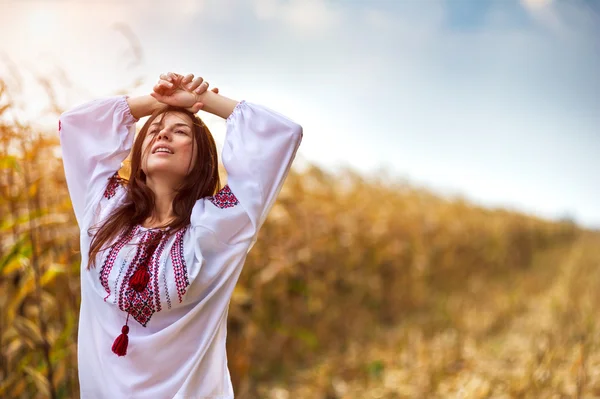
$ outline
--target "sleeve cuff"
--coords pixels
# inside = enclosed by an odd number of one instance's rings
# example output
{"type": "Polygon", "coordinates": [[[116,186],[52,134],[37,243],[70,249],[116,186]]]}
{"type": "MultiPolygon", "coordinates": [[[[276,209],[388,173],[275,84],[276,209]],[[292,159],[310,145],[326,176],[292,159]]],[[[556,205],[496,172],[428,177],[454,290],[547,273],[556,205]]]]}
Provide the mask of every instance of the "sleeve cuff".
{"type": "Polygon", "coordinates": [[[241,113],[243,108],[247,107],[247,103],[245,100],[241,100],[243,101],[238,102],[234,108],[233,112],[229,116],[226,121],[228,125],[230,123],[237,117],[237,114],[241,113]]]}
{"type": "Polygon", "coordinates": [[[140,120],[136,118],[131,114],[131,110],[127,101],[129,97],[128,95],[124,95],[119,97],[119,103],[118,107],[119,111],[123,112],[123,122],[129,126],[139,121],[140,120]]]}

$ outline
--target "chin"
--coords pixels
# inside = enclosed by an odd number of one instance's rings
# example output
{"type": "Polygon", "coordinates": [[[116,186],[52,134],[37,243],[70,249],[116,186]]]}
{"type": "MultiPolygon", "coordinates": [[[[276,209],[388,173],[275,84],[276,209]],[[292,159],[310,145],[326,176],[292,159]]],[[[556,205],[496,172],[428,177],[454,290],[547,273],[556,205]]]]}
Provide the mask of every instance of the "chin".
{"type": "Polygon", "coordinates": [[[147,176],[151,177],[162,176],[160,177],[166,176],[170,178],[176,179],[180,179],[184,177],[181,171],[174,171],[172,166],[170,167],[167,165],[161,165],[159,166],[157,165],[153,167],[149,167],[147,172],[145,172],[147,176]]]}

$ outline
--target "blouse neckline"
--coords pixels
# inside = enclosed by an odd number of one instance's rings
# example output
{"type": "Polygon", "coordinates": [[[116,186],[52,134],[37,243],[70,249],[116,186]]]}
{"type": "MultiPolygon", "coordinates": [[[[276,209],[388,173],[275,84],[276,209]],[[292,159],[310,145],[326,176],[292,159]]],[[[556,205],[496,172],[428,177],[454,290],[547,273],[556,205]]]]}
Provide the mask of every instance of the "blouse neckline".
{"type": "Polygon", "coordinates": [[[139,224],[138,223],[138,228],[143,231],[162,231],[164,232],[170,230],[170,226],[165,227],[167,228],[149,227],[144,227],[143,225],[139,224]]]}

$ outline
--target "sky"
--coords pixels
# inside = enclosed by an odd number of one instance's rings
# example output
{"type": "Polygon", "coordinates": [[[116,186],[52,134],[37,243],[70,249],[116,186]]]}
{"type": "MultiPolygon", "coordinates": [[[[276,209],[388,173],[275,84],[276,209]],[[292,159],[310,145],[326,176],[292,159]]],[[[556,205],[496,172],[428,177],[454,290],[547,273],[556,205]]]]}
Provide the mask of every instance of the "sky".
{"type": "MultiPolygon", "coordinates": [[[[160,73],[171,71],[203,77],[228,97],[260,103],[288,116],[303,125],[304,137],[296,165],[311,162],[333,171],[347,166],[370,176],[384,170],[392,176],[449,196],[461,196],[478,205],[507,208],[547,218],[568,217],[587,227],[600,227],[600,0],[207,0],[133,1],[0,0],[0,76],[14,86],[21,84],[26,115],[42,122],[47,115],[47,97],[35,79],[40,76],[53,81],[58,101],[65,108],[99,97],[113,95],[137,80],[141,83],[126,93],[130,95],[148,94],[160,73]]],[[[204,117],[219,142],[223,140],[224,122],[211,115],[204,117]]]]}

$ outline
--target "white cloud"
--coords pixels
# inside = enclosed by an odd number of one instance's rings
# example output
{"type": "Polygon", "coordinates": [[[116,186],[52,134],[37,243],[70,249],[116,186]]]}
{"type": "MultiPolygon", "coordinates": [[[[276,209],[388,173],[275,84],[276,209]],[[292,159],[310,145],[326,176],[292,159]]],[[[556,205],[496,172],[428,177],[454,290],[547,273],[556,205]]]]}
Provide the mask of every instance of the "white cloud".
{"type": "Polygon", "coordinates": [[[563,34],[565,33],[565,28],[557,14],[555,7],[550,0],[521,0],[521,4],[529,11],[530,15],[540,23],[553,31],[553,32],[563,34]]]}
{"type": "Polygon", "coordinates": [[[284,17],[287,22],[297,29],[301,30],[302,32],[307,33],[326,30],[333,27],[339,23],[341,19],[340,12],[327,5],[324,0],[291,0],[284,8],[284,17]]]}
{"type": "Polygon", "coordinates": [[[178,5],[177,9],[180,15],[180,16],[191,19],[204,10],[205,4],[203,0],[181,0],[176,4],[178,5]]]}
{"type": "Polygon", "coordinates": [[[364,16],[366,23],[371,27],[377,29],[389,29],[393,27],[393,20],[391,16],[387,14],[380,10],[373,9],[365,10],[364,16]]]}
{"type": "Polygon", "coordinates": [[[254,0],[254,10],[257,17],[261,20],[267,20],[272,19],[276,17],[279,11],[280,7],[278,0],[254,0]]]}
{"type": "Polygon", "coordinates": [[[325,0],[293,0],[289,1],[275,0],[254,0],[254,10],[257,17],[262,20],[270,20],[275,19],[279,20],[282,24],[303,35],[316,35],[321,34],[328,30],[338,27],[342,20],[342,14],[341,10],[325,0]]]}
{"type": "Polygon", "coordinates": [[[522,4],[529,9],[534,10],[539,10],[543,9],[550,4],[551,0],[521,0],[522,4]]]}

